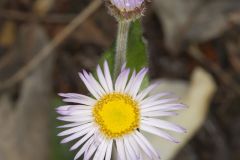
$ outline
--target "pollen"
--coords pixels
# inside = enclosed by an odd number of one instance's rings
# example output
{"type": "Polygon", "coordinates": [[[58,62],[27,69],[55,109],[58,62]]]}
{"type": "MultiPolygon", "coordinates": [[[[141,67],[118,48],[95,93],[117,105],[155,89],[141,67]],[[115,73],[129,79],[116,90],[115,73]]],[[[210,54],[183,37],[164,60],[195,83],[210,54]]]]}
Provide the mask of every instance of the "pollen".
{"type": "Polygon", "coordinates": [[[99,126],[100,130],[106,137],[113,138],[117,138],[130,133],[137,129],[139,127],[140,115],[139,106],[137,102],[130,96],[125,94],[116,93],[112,93],[104,96],[95,104],[93,111],[93,116],[95,119],[96,124],[99,126]]]}

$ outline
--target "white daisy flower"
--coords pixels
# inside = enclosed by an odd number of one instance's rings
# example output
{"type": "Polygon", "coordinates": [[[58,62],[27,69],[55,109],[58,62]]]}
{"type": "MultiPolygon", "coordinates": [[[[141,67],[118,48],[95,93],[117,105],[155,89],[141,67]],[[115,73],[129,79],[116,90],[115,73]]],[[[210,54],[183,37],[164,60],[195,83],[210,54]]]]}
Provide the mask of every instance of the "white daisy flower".
{"type": "Polygon", "coordinates": [[[57,136],[67,136],[60,142],[65,143],[76,140],[76,143],[71,147],[71,151],[80,148],[74,159],[76,160],[81,156],[83,156],[85,160],[91,159],[96,160],[110,160],[111,158],[113,146],[116,146],[118,155],[121,160],[138,160],[143,158],[143,153],[150,159],[160,159],[159,155],[141,132],[142,131],[148,132],[152,134],[173,142],[177,143],[179,142],[165,131],[167,130],[182,133],[186,131],[182,127],[160,119],[159,118],[166,116],[172,116],[177,114],[174,111],[185,108],[184,105],[176,102],[177,98],[169,98],[169,93],[161,93],[154,95],[148,95],[158,84],[151,85],[141,91],[140,88],[144,78],[148,70],[144,67],[140,72],[136,73],[135,71],[131,74],[129,69],[123,67],[115,82],[112,80],[107,62],[105,62],[103,72],[99,65],[97,68],[97,79],[95,79],[93,75],[85,71],[79,74],[82,80],[91,94],[90,96],[72,93],[61,93],[60,96],[64,97],[63,101],[71,103],[71,104],[58,107],[57,112],[63,116],[58,117],[59,120],[69,122],[68,124],[58,127],[66,129],[57,136]]]}

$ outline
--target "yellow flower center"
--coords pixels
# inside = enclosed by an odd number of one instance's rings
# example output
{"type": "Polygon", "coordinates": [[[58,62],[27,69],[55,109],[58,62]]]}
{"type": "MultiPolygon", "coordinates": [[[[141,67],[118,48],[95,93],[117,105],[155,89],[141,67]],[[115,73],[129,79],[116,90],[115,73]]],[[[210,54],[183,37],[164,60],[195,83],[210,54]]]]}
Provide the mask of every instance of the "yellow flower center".
{"type": "Polygon", "coordinates": [[[124,135],[129,133],[133,131],[139,127],[139,118],[140,116],[138,103],[132,99],[129,95],[117,93],[113,93],[105,96],[98,101],[94,107],[93,111],[93,115],[95,119],[95,121],[99,126],[102,133],[106,136],[110,138],[116,138],[124,135]]]}

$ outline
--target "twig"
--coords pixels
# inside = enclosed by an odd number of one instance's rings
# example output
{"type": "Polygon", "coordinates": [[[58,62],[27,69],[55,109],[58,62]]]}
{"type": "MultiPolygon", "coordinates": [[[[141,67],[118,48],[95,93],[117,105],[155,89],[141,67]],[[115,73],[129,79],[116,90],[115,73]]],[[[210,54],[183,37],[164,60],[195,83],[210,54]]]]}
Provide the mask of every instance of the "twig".
{"type": "Polygon", "coordinates": [[[72,33],[73,33],[74,29],[75,31],[79,25],[83,22],[95,11],[101,6],[102,0],[93,0],[95,1],[91,2],[89,6],[87,7],[74,19],[72,21],[64,30],[57,35],[56,36],[48,45],[41,50],[40,51],[29,63],[24,66],[15,74],[7,80],[3,82],[0,82],[0,91],[4,90],[16,84],[22,80],[30,73],[36,68],[37,68],[39,64],[48,57],[55,52],[52,52],[72,33]]]}
{"type": "Polygon", "coordinates": [[[197,46],[193,45],[191,45],[188,51],[189,55],[195,60],[209,71],[214,74],[214,76],[218,78],[225,86],[227,86],[233,90],[231,91],[233,91],[239,95],[240,95],[240,85],[231,77],[232,76],[220,68],[217,64],[213,63],[209,63],[208,61],[203,55],[201,51],[197,46]]]}
{"type": "Polygon", "coordinates": [[[6,54],[6,56],[4,56],[4,57],[0,59],[0,70],[7,66],[12,60],[14,57],[14,52],[9,52],[11,53],[6,54]]]}
{"type": "Polygon", "coordinates": [[[231,23],[236,24],[240,24],[240,11],[235,11],[237,12],[233,12],[228,15],[231,23]]]}
{"type": "Polygon", "coordinates": [[[23,12],[15,10],[6,10],[2,9],[1,11],[0,9],[0,18],[11,20],[22,21],[36,21],[46,23],[67,23],[71,21],[76,16],[72,14],[65,15],[57,14],[55,14],[47,15],[43,17],[40,17],[29,12],[23,12]]]}

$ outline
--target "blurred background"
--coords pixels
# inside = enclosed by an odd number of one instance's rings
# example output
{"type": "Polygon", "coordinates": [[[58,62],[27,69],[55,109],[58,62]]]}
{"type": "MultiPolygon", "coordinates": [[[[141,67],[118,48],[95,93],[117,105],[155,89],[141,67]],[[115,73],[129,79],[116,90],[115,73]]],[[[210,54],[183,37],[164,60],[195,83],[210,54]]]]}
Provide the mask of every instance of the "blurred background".
{"type": "MultiPolygon", "coordinates": [[[[69,160],[73,158],[74,152],[68,152],[69,145],[59,145],[60,139],[55,135],[61,131],[55,128],[60,123],[55,120],[56,116],[54,108],[62,103],[56,93],[63,92],[75,92],[86,93],[86,89],[79,78],[77,73],[83,69],[93,72],[104,52],[110,48],[114,42],[116,37],[117,24],[114,18],[109,15],[100,0],[0,0],[0,160],[69,160]]],[[[189,132],[180,139],[182,143],[173,147],[156,144],[163,153],[163,159],[186,160],[240,160],[240,154],[240,11],[240,0],[154,0],[148,6],[142,21],[143,32],[142,39],[146,45],[149,56],[150,77],[154,81],[165,78],[164,88],[174,91],[188,104],[189,109],[179,116],[177,122],[187,128],[189,132]]]]}

